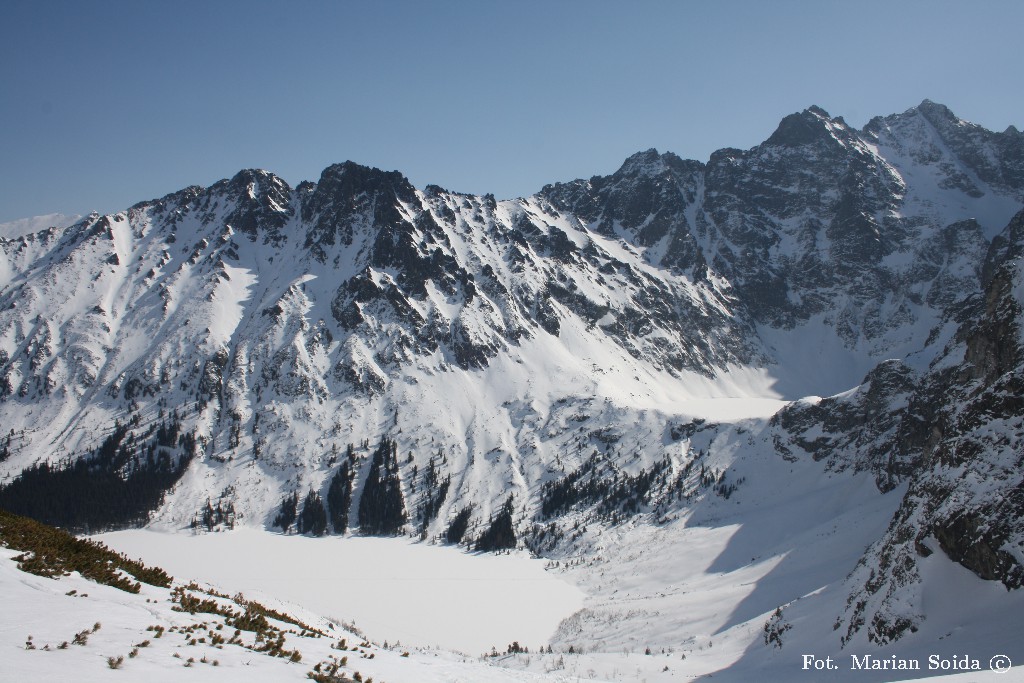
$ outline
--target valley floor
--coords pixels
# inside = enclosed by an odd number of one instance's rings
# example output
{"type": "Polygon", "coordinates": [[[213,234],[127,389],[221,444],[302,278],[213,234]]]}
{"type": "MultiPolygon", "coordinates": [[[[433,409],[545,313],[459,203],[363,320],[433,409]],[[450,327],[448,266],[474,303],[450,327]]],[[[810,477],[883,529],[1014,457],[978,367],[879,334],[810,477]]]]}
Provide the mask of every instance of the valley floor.
{"type": "MultiPolygon", "coordinates": [[[[285,647],[302,651],[300,663],[258,653],[248,632],[237,645],[190,644],[192,638],[216,631],[219,617],[175,611],[172,591],[144,585],[139,596],[89,582],[74,574],[55,581],[18,571],[12,550],[0,549],[0,581],[5,607],[0,613],[0,646],[5,662],[0,681],[49,680],[132,680],[267,681],[304,680],[315,664],[347,657],[347,673],[386,682],[623,681],[799,681],[892,681],[914,676],[947,683],[1024,680],[1024,667],[999,675],[986,671],[994,653],[1024,663],[1020,634],[1021,598],[992,583],[980,581],[936,552],[929,560],[931,614],[943,633],[927,626],[892,650],[839,650],[829,644],[834,637],[827,623],[846,596],[832,576],[857,555],[859,534],[869,538],[891,513],[889,497],[877,496],[866,512],[828,516],[828,504],[848,496],[871,496],[869,485],[857,477],[837,477],[821,484],[820,498],[764,504],[762,517],[730,520],[726,505],[659,527],[639,523],[581,539],[589,554],[549,563],[520,556],[477,555],[395,539],[310,539],[247,529],[200,536],[148,531],[117,532],[100,538],[111,547],[168,567],[181,585],[210,577],[222,592],[236,591],[325,632],[328,638],[289,633],[285,647]],[[764,647],[762,625],[783,596],[798,596],[782,606],[793,628],[781,650],[764,647]],[[851,671],[851,655],[918,659],[923,670],[915,672],[851,671]],[[516,639],[532,652],[494,657],[456,654],[452,649],[472,651],[481,643],[516,639]],[[932,653],[951,661],[965,654],[980,661],[982,672],[927,671],[932,653]],[[794,537],[781,523],[816,509],[823,523],[794,537]],[[802,668],[807,653],[819,661],[831,656],[839,669],[827,672],[802,668]],[[59,646],[98,622],[102,624],[82,645],[59,646]],[[368,632],[364,636],[350,632],[351,621],[368,632]],[[544,642],[552,644],[553,654],[537,654],[544,642]],[[156,624],[168,630],[159,639],[150,629],[156,624]],[[334,649],[339,638],[348,639],[346,652],[334,649]],[[126,657],[114,671],[107,658],[126,657]],[[433,640],[450,649],[420,646],[433,640]]],[[[205,582],[188,589],[203,599],[205,582]]]]}
{"type": "MultiPolygon", "coordinates": [[[[949,681],[987,680],[990,659],[998,654],[1024,664],[1024,645],[1019,641],[1024,598],[994,582],[981,581],[937,552],[927,559],[929,593],[924,628],[887,649],[856,641],[842,649],[831,626],[847,598],[846,576],[868,545],[883,532],[902,496],[901,490],[879,495],[870,474],[828,473],[818,462],[800,461],[781,466],[776,455],[759,448],[754,422],[729,437],[743,440],[743,448],[720,448],[746,480],[729,498],[706,495],[681,516],[657,525],[640,520],[607,528],[593,524],[561,558],[545,562],[520,556],[483,555],[396,539],[337,538],[315,539],[248,530],[195,536],[147,531],[118,532],[100,537],[110,546],[167,568],[180,578],[194,577],[289,601],[313,612],[355,622],[378,643],[390,638],[411,645],[440,645],[474,655],[518,641],[532,652],[472,660],[498,666],[519,676],[550,676],[552,680],[669,681],[705,679],[735,681],[843,680],[873,682],[904,680],[909,676],[950,676],[949,681]],[[920,662],[920,671],[881,671],[853,669],[853,655],[862,663],[866,654],[880,660],[899,658],[920,662]],[[781,649],[764,645],[764,626],[778,607],[789,625],[781,649]],[[982,673],[957,671],[957,656],[980,661],[982,673]],[[831,657],[837,670],[815,671],[813,662],[831,657]],[[928,670],[931,655],[949,668],[928,670]],[[551,655],[536,652],[544,643],[553,646],[551,655]]],[[[1024,680],[1024,668],[1009,671],[998,680],[1024,680]]]]}

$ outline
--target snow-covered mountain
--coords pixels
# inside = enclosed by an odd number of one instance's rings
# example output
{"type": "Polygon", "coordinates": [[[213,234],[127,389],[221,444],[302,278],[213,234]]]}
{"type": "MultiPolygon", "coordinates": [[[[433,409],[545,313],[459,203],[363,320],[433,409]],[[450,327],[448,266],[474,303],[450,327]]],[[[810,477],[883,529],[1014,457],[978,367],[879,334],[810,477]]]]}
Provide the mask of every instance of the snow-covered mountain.
{"type": "MultiPolygon", "coordinates": [[[[247,170],[207,188],[191,187],[115,214],[0,237],[0,478],[0,504],[80,529],[143,523],[163,527],[278,524],[291,501],[304,529],[319,530],[313,502],[327,512],[326,530],[395,530],[484,547],[524,546],[549,557],[599,556],[606,541],[685,543],[688,527],[752,523],[774,496],[814,499],[827,476],[846,481],[849,505],[783,515],[792,528],[757,551],[773,557],[820,524],[850,530],[854,547],[836,540],[828,579],[850,598],[831,613],[836,643],[888,643],[918,629],[926,618],[920,562],[939,551],[981,577],[1019,588],[1024,564],[1020,517],[1021,225],[1024,202],[1024,133],[986,131],[929,101],[856,130],[816,106],[785,118],[767,141],[749,150],[720,149],[706,164],[651,150],[631,156],[615,174],[547,186],[531,197],[505,201],[412,185],[402,175],[345,162],[294,188],[267,171],[247,170]]],[[[749,619],[822,588],[796,580],[764,595],[749,619]]],[[[632,639],[593,610],[560,638],[603,632],[606,645],[632,639]]],[[[690,625],[661,623],[657,638],[681,639],[690,625]]]]}

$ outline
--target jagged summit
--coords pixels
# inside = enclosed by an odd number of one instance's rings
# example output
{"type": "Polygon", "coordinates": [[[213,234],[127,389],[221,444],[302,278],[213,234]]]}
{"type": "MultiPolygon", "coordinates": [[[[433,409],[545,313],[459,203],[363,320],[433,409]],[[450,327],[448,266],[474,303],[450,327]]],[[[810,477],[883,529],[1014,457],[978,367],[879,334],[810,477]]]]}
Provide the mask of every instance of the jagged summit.
{"type": "Polygon", "coordinates": [[[828,140],[834,138],[833,130],[837,128],[846,128],[845,123],[840,119],[834,119],[823,109],[814,105],[802,112],[789,115],[783,118],[775,132],[768,139],[765,144],[770,145],[789,147],[798,147],[828,140]]]}
{"type": "Polygon", "coordinates": [[[616,173],[617,176],[656,175],[664,173],[671,169],[683,167],[688,163],[672,152],[659,153],[656,149],[652,148],[645,151],[636,153],[625,160],[616,173]]]}
{"type": "Polygon", "coordinates": [[[407,194],[412,187],[407,178],[398,171],[386,171],[354,162],[350,160],[342,163],[331,165],[324,169],[317,184],[318,188],[328,191],[332,189],[341,189],[349,193],[363,190],[367,187],[390,187],[395,188],[398,194],[407,194]]]}

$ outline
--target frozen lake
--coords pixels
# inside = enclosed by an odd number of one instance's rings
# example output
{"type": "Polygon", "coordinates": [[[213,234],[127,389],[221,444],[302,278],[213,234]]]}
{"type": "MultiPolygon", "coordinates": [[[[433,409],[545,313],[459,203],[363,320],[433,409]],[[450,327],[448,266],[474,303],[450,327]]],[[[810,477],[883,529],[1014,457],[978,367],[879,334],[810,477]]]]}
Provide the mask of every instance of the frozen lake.
{"type": "Polygon", "coordinates": [[[582,608],[584,595],[578,588],[543,570],[545,562],[522,555],[473,555],[456,548],[421,544],[405,538],[322,537],[287,536],[253,529],[238,529],[228,532],[198,535],[141,530],[118,531],[94,537],[118,551],[166,569],[179,581],[194,579],[257,599],[262,594],[302,606],[318,614],[353,623],[374,640],[421,646],[438,646],[477,655],[496,647],[503,651],[513,640],[533,650],[546,643],[562,619],[582,608]]]}

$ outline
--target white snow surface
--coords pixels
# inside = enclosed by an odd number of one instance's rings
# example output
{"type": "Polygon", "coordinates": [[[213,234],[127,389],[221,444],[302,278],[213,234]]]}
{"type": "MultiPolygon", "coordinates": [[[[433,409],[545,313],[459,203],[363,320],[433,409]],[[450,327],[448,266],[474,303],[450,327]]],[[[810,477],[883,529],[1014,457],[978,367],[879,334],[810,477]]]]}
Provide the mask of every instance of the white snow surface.
{"type": "Polygon", "coordinates": [[[535,649],[549,641],[560,621],[582,607],[584,595],[579,589],[554,574],[544,572],[545,562],[523,555],[470,554],[453,547],[433,546],[400,538],[329,537],[322,539],[277,534],[253,529],[237,529],[229,532],[195,535],[139,530],[113,532],[94,537],[114,549],[166,569],[177,578],[233,587],[259,600],[266,596],[293,603],[308,610],[355,624],[375,641],[398,640],[407,645],[436,646],[478,656],[496,647],[503,651],[514,641],[535,649]]]}
{"type": "MultiPolygon", "coordinates": [[[[250,631],[241,631],[241,644],[213,645],[211,634],[231,637],[233,630],[222,617],[205,613],[190,614],[172,609],[171,590],[143,584],[138,595],[88,581],[76,573],[58,579],[44,578],[19,571],[12,560],[19,553],[0,547],[0,586],[3,592],[3,607],[0,611],[0,651],[5,659],[0,678],[5,683],[32,681],[73,681],[80,683],[123,681],[238,683],[277,683],[285,681],[305,681],[318,663],[347,658],[339,673],[351,681],[356,673],[380,683],[514,683],[518,681],[566,681],[565,677],[504,670],[489,659],[473,658],[446,651],[395,645],[385,649],[382,643],[371,643],[341,624],[289,604],[265,598],[260,604],[291,616],[327,635],[323,637],[302,636],[294,625],[271,620],[275,625],[295,632],[286,634],[285,649],[302,653],[300,663],[243,648],[259,644],[250,631]],[[87,636],[85,645],[69,644],[78,632],[91,632],[98,623],[99,628],[87,636]],[[108,658],[124,658],[116,670],[108,664],[108,658]],[[333,648],[344,638],[347,650],[333,648]],[[156,625],[166,629],[159,637],[153,629],[156,625]],[[195,633],[182,632],[196,626],[195,633]]],[[[200,599],[210,599],[206,592],[217,588],[203,585],[189,590],[200,599]]],[[[229,599],[217,601],[231,606],[229,599]]]]}

